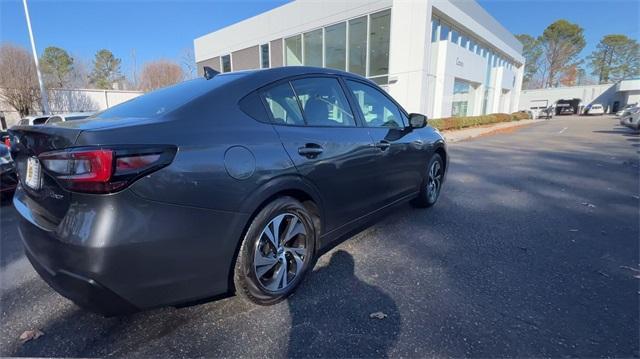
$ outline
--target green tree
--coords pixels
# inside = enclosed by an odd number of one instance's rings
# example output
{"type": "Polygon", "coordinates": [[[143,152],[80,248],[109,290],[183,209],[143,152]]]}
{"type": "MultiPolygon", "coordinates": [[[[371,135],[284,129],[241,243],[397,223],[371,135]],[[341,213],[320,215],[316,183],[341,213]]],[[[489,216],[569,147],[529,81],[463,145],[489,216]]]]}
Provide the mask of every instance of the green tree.
{"type": "Polygon", "coordinates": [[[104,49],[102,49],[97,52],[93,61],[94,68],[90,76],[90,82],[99,89],[111,89],[114,83],[123,79],[120,68],[121,59],[115,57],[111,51],[104,49]]]}
{"type": "Polygon", "coordinates": [[[545,83],[547,87],[552,87],[557,85],[559,75],[563,73],[576,63],[578,55],[582,51],[586,44],[583,31],[581,27],[566,20],[558,20],[547,27],[539,39],[543,52],[543,58],[546,71],[545,83]]]}
{"type": "Polygon", "coordinates": [[[607,83],[611,81],[617,81],[630,78],[640,74],[640,46],[637,41],[621,34],[611,34],[603,37],[598,44],[596,48],[587,58],[592,70],[592,75],[597,76],[599,83],[607,83]]]}
{"type": "Polygon", "coordinates": [[[49,86],[63,88],[68,84],[69,76],[73,70],[74,60],[65,50],[57,47],[46,47],[40,59],[40,65],[46,81],[49,86]]]}
{"type": "Polygon", "coordinates": [[[523,47],[522,54],[525,59],[525,64],[523,81],[525,88],[528,88],[535,76],[538,72],[541,58],[543,52],[539,40],[527,34],[520,34],[515,37],[522,43],[523,47]]]}

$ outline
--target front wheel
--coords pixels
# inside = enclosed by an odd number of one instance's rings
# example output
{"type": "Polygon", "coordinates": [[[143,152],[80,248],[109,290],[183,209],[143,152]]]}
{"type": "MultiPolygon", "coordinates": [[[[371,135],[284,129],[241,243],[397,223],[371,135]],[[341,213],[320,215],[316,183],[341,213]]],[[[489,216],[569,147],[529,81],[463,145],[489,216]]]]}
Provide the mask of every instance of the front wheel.
{"type": "Polygon", "coordinates": [[[420,192],[416,198],[412,202],[413,205],[420,208],[426,208],[435,205],[439,197],[444,177],[444,163],[442,158],[438,153],[434,154],[429,163],[426,177],[424,182],[421,187],[420,192]]]}
{"type": "Polygon", "coordinates": [[[315,230],[311,216],[304,206],[296,200],[290,197],[283,197],[275,200],[263,208],[254,218],[242,242],[236,263],[234,274],[234,281],[237,294],[245,299],[260,305],[269,305],[277,303],[291,294],[302,280],[313,262],[315,251],[315,230]]]}

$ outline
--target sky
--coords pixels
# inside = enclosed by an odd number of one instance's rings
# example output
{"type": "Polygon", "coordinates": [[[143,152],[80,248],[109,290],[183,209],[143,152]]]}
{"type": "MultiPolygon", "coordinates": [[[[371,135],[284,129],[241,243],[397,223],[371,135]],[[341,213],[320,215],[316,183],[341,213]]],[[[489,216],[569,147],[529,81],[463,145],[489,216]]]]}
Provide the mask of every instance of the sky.
{"type": "MultiPolygon", "coordinates": [[[[107,48],[122,60],[122,71],[130,76],[135,65],[139,72],[145,62],[163,58],[180,62],[186,49],[193,49],[193,39],[288,2],[283,0],[239,0],[188,1],[170,0],[151,1],[93,0],[28,0],[30,14],[38,53],[48,46],[56,46],[64,48],[76,58],[83,59],[88,65],[98,49],[107,48]]],[[[556,20],[563,18],[578,24],[584,28],[587,45],[582,55],[587,56],[605,34],[618,33],[639,39],[640,1],[636,0],[605,1],[601,0],[479,0],[480,4],[513,34],[525,33],[535,36],[540,35],[546,26],[556,20]]],[[[0,0],[0,42],[9,42],[30,48],[22,0],[0,0]]]]}

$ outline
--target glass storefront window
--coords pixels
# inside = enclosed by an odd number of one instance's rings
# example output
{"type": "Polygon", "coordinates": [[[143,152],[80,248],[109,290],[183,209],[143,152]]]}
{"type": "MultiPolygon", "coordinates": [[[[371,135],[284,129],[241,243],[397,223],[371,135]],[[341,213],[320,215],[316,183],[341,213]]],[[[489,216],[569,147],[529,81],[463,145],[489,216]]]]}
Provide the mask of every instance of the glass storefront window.
{"type": "Polygon", "coordinates": [[[467,116],[468,106],[470,100],[471,84],[468,82],[456,79],[455,78],[454,83],[452,101],[452,109],[451,114],[455,117],[467,116]]]}
{"type": "Polygon", "coordinates": [[[366,56],[367,28],[367,17],[365,16],[356,19],[350,20],[349,23],[348,50],[349,48],[348,71],[364,76],[366,76],[366,56]]]}
{"type": "Polygon", "coordinates": [[[448,40],[448,37],[450,30],[449,26],[443,23],[441,23],[440,30],[440,39],[441,41],[445,41],[448,40]]]}
{"type": "Polygon", "coordinates": [[[270,63],[269,56],[270,56],[269,51],[269,44],[262,44],[260,48],[261,54],[261,68],[268,68],[270,67],[270,63]]]}
{"type": "Polygon", "coordinates": [[[468,48],[469,44],[469,40],[466,36],[462,35],[461,38],[461,46],[464,48],[468,48]]]}
{"type": "Polygon", "coordinates": [[[325,28],[325,67],[345,70],[346,62],[346,23],[342,23],[334,25],[325,28]]]}
{"type": "Polygon", "coordinates": [[[432,42],[436,42],[438,39],[438,34],[437,32],[440,21],[439,20],[434,18],[431,22],[432,27],[431,30],[431,40],[432,42]]]}
{"type": "Polygon", "coordinates": [[[229,72],[232,70],[231,65],[231,57],[230,55],[226,55],[221,57],[221,68],[223,73],[229,72]]]}
{"type": "Polygon", "coordinates": [[[451,112],[452,117],[462,117],[467,116],[467,112],[468,102],[466,101],[456,101],[452,102],[452,114],[451,112]]]}
{"type": "Polygon", "coordinates": [[[469,88],[470,86],[468,82],[461,81],[457,80],[455,80],[453,93],[456,94],[464,94],[469,93],[469,88]]]}
{"type": "Polygon", "coordinates": [[[459,34],[456,30],[452,30],[451,33],[451,42],[455,44],[457,44],[459,43],[459,39],[460,35],[459,34]]]}
{"type": "Polygon", "coordinates": [[[318,29],[310,32],[304,33],[303,40],[304,51],[303,52],[304,56],[303,63],[304,65],[309,66],[322,67],[322,39],[323,33],[322,29],[318,29]]]}
{"type": "Polygon", "coordinates": [[[369,34],[369,72],[368,76],[388,75],[389,67],[390,22],[391,17],[390,10],[385,10],[380,12],[370,15],[369,34]]]}
{"type": "Polygon", "coordinates": [[[293,65],[302,65],[302,47],[301,34],[296,36],[290,37],[285,39],[285,64],[290,66],[293,65]]]}

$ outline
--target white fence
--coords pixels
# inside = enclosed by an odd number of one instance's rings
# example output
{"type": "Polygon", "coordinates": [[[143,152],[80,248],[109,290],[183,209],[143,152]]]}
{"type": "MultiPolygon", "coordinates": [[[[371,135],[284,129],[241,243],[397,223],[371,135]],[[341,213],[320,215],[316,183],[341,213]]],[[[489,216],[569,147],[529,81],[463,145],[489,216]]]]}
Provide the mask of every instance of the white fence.
{"type": "MultiPolygon", "coordinates": [[[[48,91],[50,111],[54,114],[72,112],[91,112],[103,110],[141,95],[144,93],[140,91],[103,90],[97,89],[53,89],[48,91]]],[[[6,103],[0,96],[0,110],[5,118],[8,127],[10,127],[18,122],[20,118],[18,112],[6,103]]]]}

